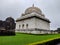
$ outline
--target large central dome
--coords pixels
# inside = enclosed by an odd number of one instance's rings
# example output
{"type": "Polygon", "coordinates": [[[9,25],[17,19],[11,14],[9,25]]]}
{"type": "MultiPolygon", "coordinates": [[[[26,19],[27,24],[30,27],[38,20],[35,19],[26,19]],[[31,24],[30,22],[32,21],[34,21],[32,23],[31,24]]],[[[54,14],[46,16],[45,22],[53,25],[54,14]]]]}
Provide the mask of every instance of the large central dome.
{"type": "Polygon", "coordinates": [[[34,12],[40,14],[43,12],[37,7],[34,7],[34,3],[33,6],[28,8],[25,10],[25,14],[28,14],[34,12]]]}

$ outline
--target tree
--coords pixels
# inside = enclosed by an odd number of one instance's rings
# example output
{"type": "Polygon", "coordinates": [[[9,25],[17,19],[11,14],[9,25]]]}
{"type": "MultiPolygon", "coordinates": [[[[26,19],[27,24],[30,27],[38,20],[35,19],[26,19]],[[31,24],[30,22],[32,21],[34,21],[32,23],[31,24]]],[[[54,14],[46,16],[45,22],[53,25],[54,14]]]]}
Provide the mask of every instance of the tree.
{"type": "Polygon", "coordinates": [[[60,28],[57,28],[57,32],[60,33],[60,28]]]}

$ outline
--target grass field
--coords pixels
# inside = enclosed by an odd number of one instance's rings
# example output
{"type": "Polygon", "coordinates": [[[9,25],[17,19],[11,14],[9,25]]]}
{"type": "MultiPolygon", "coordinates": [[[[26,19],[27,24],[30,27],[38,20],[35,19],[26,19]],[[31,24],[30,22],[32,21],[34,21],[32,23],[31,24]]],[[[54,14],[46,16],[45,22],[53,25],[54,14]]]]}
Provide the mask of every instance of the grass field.
{"type": "Polygon", "coordinates": [[[35,35],[25,34],[17,33],[16,36],[0,36],[0,45],[25,45],[36,42],[45,40],[53,38],[60,37],[60,34],[50,35],[35,35]]]}

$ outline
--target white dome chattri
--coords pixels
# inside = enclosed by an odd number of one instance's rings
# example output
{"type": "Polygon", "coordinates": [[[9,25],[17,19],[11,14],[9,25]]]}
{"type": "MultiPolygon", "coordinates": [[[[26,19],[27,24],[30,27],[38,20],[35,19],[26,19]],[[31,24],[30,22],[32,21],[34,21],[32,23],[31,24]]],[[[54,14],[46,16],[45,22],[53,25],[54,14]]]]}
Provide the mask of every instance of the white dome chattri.
{"type": "Polygon", "coordinates": [[[34,7],[34,3],[33,6],[28,8],[25,10],[25,14],[29,14],[34,12],[38,14],[42,14],[42,12],[38,7],[34,7]]]}

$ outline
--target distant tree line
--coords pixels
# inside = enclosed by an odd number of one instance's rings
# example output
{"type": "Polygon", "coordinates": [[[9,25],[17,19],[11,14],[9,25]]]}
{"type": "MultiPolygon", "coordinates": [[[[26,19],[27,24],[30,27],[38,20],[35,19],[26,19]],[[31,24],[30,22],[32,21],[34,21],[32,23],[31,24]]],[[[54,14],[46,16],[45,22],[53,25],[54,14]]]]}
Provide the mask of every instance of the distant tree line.
{"type": "Polygon", "coordinates": [[[59,34],[60,32],[60,28],[56,28],[58,29],[54,31],[57,31],[59,34]]]}

